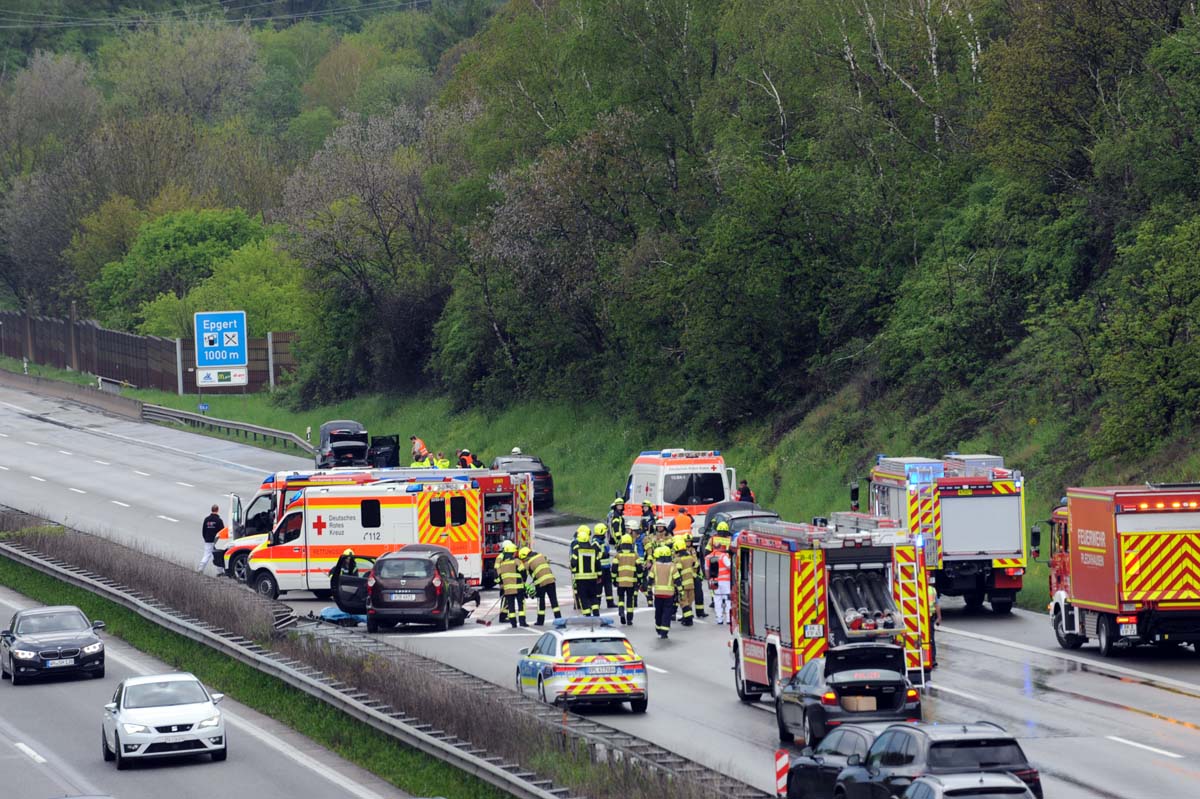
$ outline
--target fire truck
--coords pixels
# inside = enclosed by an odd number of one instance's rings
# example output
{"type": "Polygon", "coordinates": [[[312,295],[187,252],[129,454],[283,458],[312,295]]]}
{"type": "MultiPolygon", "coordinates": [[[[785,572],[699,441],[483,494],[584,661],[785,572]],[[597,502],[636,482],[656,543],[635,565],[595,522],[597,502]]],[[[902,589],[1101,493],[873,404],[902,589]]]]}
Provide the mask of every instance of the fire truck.
{"type": "Polygon", "coordinates": [[[244,512],[239,495],[230,495],[230,527],[219,534],[214,553],[215,561],[231,577],[243,582],[246,578],[246,560],[252,550],[264,541],[281,518],[288,501],[299,491],[310,486],[325,485],[363,485],[384,480],[417,483],[437,483],[452,480],[470,480],[478,486],[483,495],[482,576],[473,584],[491,588],[495,582],[494,562],[503,540],[512,540],[519,546],[532,546],[534,518],[532,478],[529,474],[487,470],[463,469],[438,470],[422,469],[336,469],[275,473],[267,476],[244,512]]]}
{"type": "MultiPolygon", "coordinates": [[[[1101,654],[1109,657],[1115,649],[1151,643],[1162,645],[1190,643],[1200,649],[1200,484],[1146,484],[1141,486],[1068,488],[1065,504],[1055,510],[1050,521],[1049,581],[1051,620],[1060,647],[1074,650],[1089,640],[1096,640],[1101,654]]],[[[1040,544],[1040,530],[1036,526],[1031,537],[1035,552],[1040,544]]]]}
{"type": "Polygon", "coordinates": [[[695,518],[694,530],[699,530],[703,525],[705,512],[715,504],[730,499],[737,483],[735,469],[727,468],[719,450],[697,451],[676,448],[641,452],[632,464],[623,497],[627,505],[626,523],[634,530],[640,522],[641,506],[644,501],[650,501],[657,518],[670,518],[685,510],[695,518]]]}
{"type": "Polygon", "coordinates": [[[813,524],[781,522],[754,522],[735,536],[732,546],[734,592],[731,607],[732,653],[735,687],[741,701],[756,701],[765,691],[773,695],[810,660],[821,657],[829,647],[864,641],[890,641],[904,646],[907,670],[923,674],[933,664],[930,656],[928,587],[921,541],[891,519],[852,512],[837,512],[829,520],[815,519],[813,524]]]}
{"type": "Polygon", "coordinates": [[[983,454],[971,455],[950,454],[941,460],[917,457],[881,457],[870,475],[870,506],[873,513],[892,518],[925,536],[927,563],[940,595],[962,596],[969,608],[979,608],[987,599],[995,613],[1010,613],[1022,584],[1027,561],[1025,541],[1024,479],[1019,471],[1005,468],[1003,457],[983,454]]]}

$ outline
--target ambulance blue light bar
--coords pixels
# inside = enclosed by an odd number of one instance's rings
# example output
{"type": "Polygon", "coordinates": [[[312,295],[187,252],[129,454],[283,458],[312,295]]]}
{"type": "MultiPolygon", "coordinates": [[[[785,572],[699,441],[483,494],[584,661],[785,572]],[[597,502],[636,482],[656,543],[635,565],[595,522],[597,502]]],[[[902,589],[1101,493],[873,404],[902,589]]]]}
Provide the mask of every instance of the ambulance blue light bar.
{"type": "Polygon", "coordinates": [[[613,621],[611,617],[597,616],[574,616],[565,618],[555,619],[553,623],[555,628],[560,629],[566,629],[570,627],[594,627],[598,624],[603,627],[613,627],[613,621]]]}

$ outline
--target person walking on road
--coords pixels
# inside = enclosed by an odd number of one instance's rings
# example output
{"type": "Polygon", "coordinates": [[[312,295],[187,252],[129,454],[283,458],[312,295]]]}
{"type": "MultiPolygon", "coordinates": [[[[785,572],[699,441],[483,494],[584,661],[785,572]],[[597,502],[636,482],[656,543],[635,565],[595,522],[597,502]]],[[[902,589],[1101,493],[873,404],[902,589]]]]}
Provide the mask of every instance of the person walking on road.
{"type": "Polygon", "coordinates": [[[942,611],[940,605],[939,596],[935,586],[931,583],[927,589],[928,593],[929,609],[929,632],[931,669],[938,667],[935,630],[942,623],[942,611]]]}
{"type": "Polygon", "coordinates": [[[556,591],[556,580],[548,560],[544,554],[532,551],[529,547],[522,547],[517,554],[523,563],[528,580],[535,590],[538,602],[538,611],[535,626],[543,626],[545,622],[546,607],[548,603],[556,619],[562,618],[556,591]]]}
{"type": "Polygon", "coordinates": [[[678,564],[673,559],[670,547],[660,544],[654,552],[654,561],[649,569],[651,589],[654,597],[655,624],[658,637],[667,640],[675,610],[675,597],[683,591],[683,581],[678,564]]]}
{"type": "Polygon", "coordinates": [[[202,557],[197,568],[197,573],[203,573],[206,567],[213,562],[215,542],[220,531],[226,526],[218,514],[219,506],[215,504],[211,506],[211,513],[202,521],[202,535],[204,543],[204,548],[202,557]]]}
{"type": "MultiPolygon", "coordinates": [[[[706,559],[706,567],[714,600],[715,623],[724,625],[729,623],[731,583],[731,559],[727,550],[728,540],[723,533],[713,538],[713,548],[706,559]]],[[[718,526],[719,531],[722,525],[728,531],[728,524],[722,521],[718,526]]]]}
{"type": "Polygon", "coordinates": [[[608,528],[602,521],[594,526],[593,542],[599,553],[599,585],[602,590],[607,608],[611,609],[617,607],[614,597],[613,588],[613,547],[611,546],[608,528]]]}
{"type": "Polygon", "coordinates": [[[633,612],[637,605],[637,587],[641,581],[643,566],[643,560],[636,551],[632,535],[627,533],[622,538],[615,558],[618,607],[621,624],[629,626],[633,625],[633,612]]]}
{"type": "Polygon", "coordinates": [[[503,560],[497,559],[496,572],[501,584],[501,593],[507,618],[513,629],[517,628],[519,620],[520,627],[528,627],[521,605],[520,596],[523,586],[521,567],[517,557],[518,553],[514,544],[507,540],[504,545],[504,555],[503,560]]]}
{"type": "Polygon", "coordinates": [[[675,562],[679,568],[681,579],[683,584],[680,595],[681,615],[681,625],[690,627],[694,624],[695,580],[698,574],[698,562],[696,556],[689,550],[686,539],[677,536],[674,543],[675,553],[675,562]]]}
{"type": "Polygon", "coordinates": [[[585,524],[577,528],[576,540],[571,546],[569,564],[574,584],[574,590],[577,604],[584,616],[599,616],[599,552],[592,540],[592,530],[585,524]]]}

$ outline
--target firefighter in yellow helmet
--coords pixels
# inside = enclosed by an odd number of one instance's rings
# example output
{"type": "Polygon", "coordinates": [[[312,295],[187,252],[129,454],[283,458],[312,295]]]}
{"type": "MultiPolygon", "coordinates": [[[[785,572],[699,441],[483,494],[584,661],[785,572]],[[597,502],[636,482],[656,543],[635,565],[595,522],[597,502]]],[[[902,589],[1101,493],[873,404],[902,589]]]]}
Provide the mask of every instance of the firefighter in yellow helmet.
{"type": "Polygon", "coordinates": [[[506,540],[502,546],[502,555],[496,559],[496,570],[505,611],[502,615],[502,622],[506,616],[512,627],[516,628],[519,622],[522,627],[529,626],[524,616],[521,592],[523,585],[523,569],[517,555],[518,550],[514,543],[506,540]]]}
{"type": "Polygon", "coordinates": [[[585,524],[577,528],[576,537],[570,548],[569,564],[574,586],[576,604],[584,616],[599,616],[599,562],[600,554],[592,539],[592,530],[585,524]]]}
{"type": "Polygon", "coordinates": [[[350,548],[346,548],[329,573],[331,580],[331,589],[336,591],[341,576],[355,576],[357,569],[354,551],[350,548]]]}
{"type": "Polygon", "coordinates": [[[523,547],[518,551],[518,556],[523,564],[528,582],[534,590],[538,600],[538,609],[535,626],[544,626],[547,600],[556,619],[562,618],[556,592],[556,579],[551,569],[550,563],[544,554],[533,551],[528,547],[523,547]]]}
{"type": "Polygon", "coordinates": [[[632,535],[626,533],[621,538],[614,561],[620,622],[630,627],[633,623],[633,612],[637,605],[637,587],[640,583],[643,566],[643,560],[637,553],[632,535]]]}
{"type": "Polygon", "coordinates": [[[654,551],[654,560],[648,567],[649,581],[654,599],[655,621],[657,635],[663,639],[667,639],[674,614],[675,597],[684,589],[681,571],[678,565],[673,559],[670,547],[660,544],[654,551]]]}
{"type": "Polygon", "coordinates": [[[609,538],[609,528],[603,521],[595,525],[593,529],[593,541],[599,553],[599,579],[598,584],[603,593],[607,609],[616,608],[613,591],[613,548],[609,538]]]}
{"type": "Polygon", "coordinates": [[[675,562],[679,567],[683,584],[680,596],[681,616],[681,622],[683,626],[692,626],[694,621],[695,581],[699,573],[697,557],[689,550],[687,540],[682,537],[676,537],[674,544],[675,562]]]}

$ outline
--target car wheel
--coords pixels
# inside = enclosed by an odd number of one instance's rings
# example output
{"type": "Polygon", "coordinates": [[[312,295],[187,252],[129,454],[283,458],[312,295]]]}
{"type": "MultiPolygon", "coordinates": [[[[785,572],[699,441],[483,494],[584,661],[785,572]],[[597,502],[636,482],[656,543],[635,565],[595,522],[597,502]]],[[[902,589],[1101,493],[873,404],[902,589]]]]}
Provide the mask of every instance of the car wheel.
{"type": "Polygon", "coordinates": [[[279,593],[277,581],[271,573],[267,571],[261,571],[254,579],[254,588],[255,592],[262,596],[269,598],[273,600],[278,598],[279,593]]]}
{"type": "Polygon", "coordinates": [[[24,683],[24,679],[17,674],[15,667],[10,656],[9,665],[9,671],[12,685],[16,686],[24,683]]]}
{"type": "Polygon", "coordinates": [[[103,679],[105,676],[105,666],[101,664],[101,667],[92,673],[93,679],[103,679]]]}
{"type": "Polygon", "coordinates": [[[1053,622],[1056,639],[1061,647],[1068,650],[1073,650],[1077,649],[1086,641],[1085,637],[1080,635],[1066,632],[1064,617],[1061,609],[1056,608],[1053,617],[1053,622]]]}
{"type": "Polygon", "coordinates": [[[806,712],[803,717],[803,736],[805,746],[815,746],[820,740],[815,737],[809,713],[806,712]]]}
{"type": "Polygon", "coordinates": [[[762,695],[762,692],[753,692],[749,690],[747,685],[741,674],[740,663],[740,654],[735,650],[733,671],[736,691],[739,698],[742,702],[751,703],[759,701],[762,695]]]}
{"type": "Polygon", "coordinates": [[[775,705],[777,726],[780,743],[789,744],[794,743],[794,734],[790,731],[785,722],[782,709],[783,705],[782,701],[777,700],[775,705]]]}
{"type": "Polygon", "coordinates": [[[5,668],[3,659],[0,657],[0,679],[7,679],[11,676],[7,668],[5,668]]]}
{"type": "Polygon", "coordinates": [[[230,578],[235,580],[239,583],[245,583],[247,578],[247,562],[248,556],[245,552],[236,554],[231,558],[227,567],[227,573],[230,578]]]}
{"type": "Polygon", "coordinates": [[[1097,625],[1097,636],[1099,652],[1103,657],[1109,657],[1113,655],[1115,650],[1114,632],[1112,628],[1113,624],[1112,618],[1107,614],[1102,613],[1098,614],[1097,625]]]}
{"type": "Polygon", "coordinates": [[[222,762],[226,761],[228,754],[228,740],[226,735],[226,745],[219,750],[215,750],[211,752],[211,757],[214,762],[222,762]]]}
{"type": "Polygon", "coordinates": [[[515,674],[515,689],[519,694],[524,695],[524,691],[523,684],[521,678],[521,673],[519,667],[518,667],[515,674]]]}
{"type": "Polygon", "coordinates": [[[102,747],[102,757],[105,762],[112,762],[114,759],[114,753],[109,747],[102,727],[101,733],[102,747]]]}
{"type": "Polygon", "coordinates": [[[993,613],[1000,615],[1006,615],[1011,613],[1013,608],[1014,602],[1012,598],[993,598],[990,603],[993,613]]]}
{"type": "Polygon", "coordinates": [[[542,703],[550,704],[546,694],[543,678],[539,675],[538,682],[538,698],[542,703]]]}
{"type": "Polygon", "coordinates": [[[631,711],[635,714],[644,714],[648,707],[648,698],[643,698],[641,699],[631,700],[630,705],[631,711]]]}
{"type": "Polygon", "coordinates": [[[366,629],[368,633],[373,634],[379,632],[379,623],[375,618],[368,616],[366,623],[366,629]]]}
{"type": "Polygon", "coordinates": [[[123,756],[119,736],[115,731],[114,733],[114,757],[117,770],[125,770],[129,768],[131,764],[129,759],[123,756]]]}
{"type": "Polygon", "coordinates": [[[445,632],[449,630],[451,617],[450,610],[448,606],[436,622],[436,627],[439,632],[445,632]]]}

